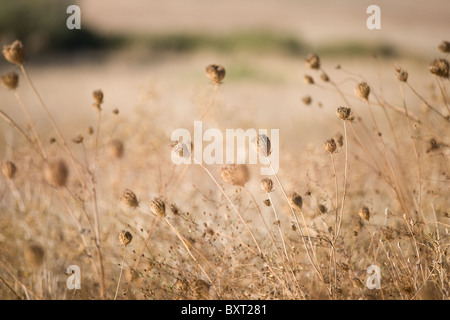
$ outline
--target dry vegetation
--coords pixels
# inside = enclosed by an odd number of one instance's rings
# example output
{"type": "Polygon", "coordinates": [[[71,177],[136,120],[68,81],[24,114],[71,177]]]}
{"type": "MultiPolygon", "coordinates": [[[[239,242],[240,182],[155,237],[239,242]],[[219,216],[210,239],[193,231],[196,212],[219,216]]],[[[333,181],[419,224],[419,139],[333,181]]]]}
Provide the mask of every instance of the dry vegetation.
{"type": "MultiPolygon", "coordinates": [[[[93,91],[93,112],[96,126],[83,125],[70,137],[64,136],[24,66],[24,47],[17,41],[3,49],[4,58],[14,65],[13,72],[1,76],[2,94],[14,94],[23,117],[12,118],[9,111],[16,106],[0,106],[0,116],[18,135],[10,157],[2,160],[2,178],[0,186],[0,297],[4,299],[420,299],[450,299],[450,239],[449,104],[449,42],[439,45],[442,57],[431,62],[429,68],[433,89],[415,88],[408,81],[408,71],[395,65],[393,81],[384,85],[398,88],[402,103],[397,105],[386,100],[382,92],[374,88],[375,79],[368,79],[337,66],[333,73],[340,73],[354,84],[354,92],[346,92],[324,68],[317,54],[308,55],[305,60],[308,73],[304,79],[307,84],[322,89],[323,95],[336,95],[338,102],[331,117],[316,124],[338,128],[335,136],[312,148],[294,148],[297,136],[280,136],[280,172],[271,176],[258,176],[258,165],[233,165],[221,166],[172,164],[170,155],[188,156],[182,143],[170,145],[166,127],[178,128],[176,116],[171,124],[161,123],[158,113],[138,108],[126,117],[116,110],[106,112],[107,92],[93,91]],[[37,100],[33,108],[41,108],[53,133],[49,142],[38,130],[17,88],[19,84],[35,93],[37,100]],[[73,264],[81,267],[81,290],[67,290],[65,269],[73,264]],[[381,290],[366,288],[367,269],[371,264],[381,267],[381,290]]],[[[226,83],[225,67],[212,65],[205,70],[213,85],[201,114],[192,114],[192,121],[200,119],[207,123],[210,109],[217,108],[216,95],[226,83]]],[[[262,157],[271,153],[268,137],[260,136],[255,146],[262,157]]],[[[315,96],[305,96],[302,103],[310,106],[315,96]]],[[[248,126],[260,128],[256,121],[248,126]]]]}

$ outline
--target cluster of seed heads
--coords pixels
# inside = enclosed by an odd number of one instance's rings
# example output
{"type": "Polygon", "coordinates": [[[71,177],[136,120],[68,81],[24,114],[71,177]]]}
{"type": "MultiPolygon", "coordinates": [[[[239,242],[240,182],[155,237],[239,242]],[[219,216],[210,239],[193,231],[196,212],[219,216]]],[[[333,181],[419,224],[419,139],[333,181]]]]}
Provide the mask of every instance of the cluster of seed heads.
{"type": "Polygon", "coordinates": [[[2,166],[2,172],[5,177],[9,180],[13,179],[16,173],[17,169],[14,163],[10,161],[5,161],[2,166]]]}
{"type": "Polygon", "coordinates": [[[100,90],[95,90],[93,93],[94,103],[93,105],[96,110],[101,111],[101,104],[103,103],[104,95],[102,91],[100,90]]]}
{"type": "Polygon", "coordinates": [[[318,56],[315,54],[311,53],[305,58],[305,62],[307,66],[311,69],[319,69],[320,67],[320,60],[318,56]]]}
{"type": "Polygon", "coordinates": [[[3,48],[3,54],[6,60],[14,64],[18,65],[22,65],[24,61],[25,55],[25,53],[22,42],[18,40],[16,40],[10,45],[5,45],[3,48]]]}
{"type": "Polygon", "coordinates": [[[133,238],[132,234],[128,231],[124,230],[122,230],[119,235],[119,240],[123,246],[127,246],[132,240],[133,238]]]}
{"type": "Polygon", "coordinates": [[[242,187],[249,181],[250,177],[249,171],[246,165],[244,164],[231,164],[223,166],[220,170],[220,175],[223,180],[224,181],[229,184],[236,186],[240,186],[242,187]]]}
{"type": "Polygon", "coordinates": [[[18,86],[19,81],[19,77],[17,73],[15,72],[10,72],[6,74],[0,77],[0,83],[5,87],[11,90],[15,90],[18,86]]]}
{"type": "Polygon", "coordinates": [[[226,74],[225,68],[221,65],[211,64],[206,67],[206,74],[210,80],[216,84],[220,84],[221,82],[224,78],[226,74]]]}
{"type": "Polygon", "coordinates": [[[123,204],[131,208],[135,208],[139,206],[139,203],[137,198],[134,192],[128,189],[125,189],[120,199],[123,204]]]}

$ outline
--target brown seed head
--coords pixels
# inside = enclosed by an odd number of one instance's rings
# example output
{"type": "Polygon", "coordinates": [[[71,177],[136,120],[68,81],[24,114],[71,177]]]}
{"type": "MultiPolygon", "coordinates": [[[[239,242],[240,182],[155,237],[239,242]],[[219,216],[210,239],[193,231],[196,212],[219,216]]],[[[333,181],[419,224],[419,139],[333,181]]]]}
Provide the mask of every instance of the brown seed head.
{"type": "Polygon", "coordinates": [[[342,120],[348,120],[351,114],[351,110],[350,108],[342,107],[338,107],[336,113],[338,117],[342,120]]]}
{"type": "Polygon", "coordinates": [[[13,90],[17,88],[19,80],[19,77],[17,73],[15,72],[10,72],[6,74],[0,77],[0,83],[5,87],[11,90],[13,90]]]}
{"type": "Polygon", "coordinates": [[[257,153],[262,156],[266,157],[270,155],[271,153],[271,143],[269,138],[264,134],[258,134],[253,140],[253,145],[257,153]]]}
{"type": "Polygon", "coordinates": [[[442,42],[438,47],[439,50],[444,53],[450,53],[450,42],[446,41],[442,41],[442,42]]]}
{"type": "Polygon", "coordinates": [[[221,65],[211,64],[206,67],[206,73],[209,78],[216,84],[219,84],[224,78],[226,73],[225,68],[221,65]]]}
{"type": "Polygon", "coordinates": [[[61,160],[57,160],[46,162],[44,169],[44,177],[47,183],[55,187],[61,187],[65,186],[68,178],[69,171],[64,161],[60,159],[61,160]]]}
{"type": "Polygon", "coordinates": [[[306,105],[310,105],[312,101],[312,98],[310,96],[306,96],[302,98],[303,103],[306,105]]]}
{"type": "Polygon", "coordinates": [[[433,60],[431,64],[429,66],[429,70],[431,73],[436,75],[440,77],[447,78],[449,77],[449,70],[450,68],[449,63],[447,60],[440,58],[433,60]]]}
{"type": "Polygon", "coordinates": [[[84,139],[83,135],[79,134],[73,138],[72,141],[73,142],[77,144],[81,144],[82,143],[84,139]]]}
{"type": "Polygon", "coordinates": [[[396,66],[395,69],[395,73],[398,80],[399,81],[403,82],[407,82],[408,78],[408,72],[402,68],[396,66]]]}
{"type": "Polygon", "coordinates": [[[357,96],[364,100],[368,100],[368,98],[370,93],[370,89],[369,85],[365,82],[361,82],[356,86],[354,90],[356,95],[357,96]]]}
{"type": "Polygon", "coordinates": [[[294,209],[299,210],[299,212],[302,208],[303,201],[301,196],[298,193],[294,192],[290,194],[288,198],[290,206],[294,209]]]}
{"type": "Polygon", "coordinates": [[[244,164],[228,164],[230,165],[223,166],[220,170],[220,175],[221,177],[225,182],[235,186],[244,186],[247,181],[248,183],[250,176],[249,171],[246,165],[244,164]]]}
{"type": "Polygon", "coordinates": [[[336,141],[339,147],[342,147],[344,142],[344,140],[343,142],[344,138],[342,134],[337,134],[335,138],[336,141]]]}
{"type": "Polygon", "coordinates": [[[327,74],[323,72],[324,73],[321,73],[320,77],[322,81],[326,82],[330,82],[328,81],[330,80],[327,74]]]}
{"type": "Polygon", "coordinates": [[[305,83],[308,84],[313,84],[315,83],[313,78],[309,75],[305,75],[304,78],[303,77],[305,83]]]}
{"type": "Polygon", "coordinates": [[[265,206],[270,207],[271,206],[271,202],[270,199],[265,199],[263,202],[265,206]]]}
{"type": "Polygon", "coordinates": [[[367,221],[369,221],[370,217],[370,212],[368,207],[364,205],[359,208],[358,213],[361,218],[367,221]]]}
{"type": "Polygon", "coordinates": [[[336,142],[334,139],[335,138],[329,138],[324,144],[325,150],[331,154],[335,152],[337,147],[336,142]]]}
{"type": "Polygon", "coordinates": [[[25,54],[22,42],[18,40],[16,40],[10,45],[5,45],[3,48],[3,54],[6,60],[14,64],[18,65],[22,65],[24,61],[25,54]]]}
{"type": "Polygon", "coordinates": [[[261,180],[261,189],[267,193],[269,193],[273,191],[273,181],[271,179],[267,178],[261,180]]]}
{"type": "Polygon", "coordinates": [[[139,206],[139,201],[138,201],[136,196],[135,193],[128,189],[125,189],[120,199],[122,203],[131,208],[135,208],[139,206]]]}
{"type": "Polygon", "coordinates": [[[318,56],[315,54],[311,53],[305,58],[305,62],[307,66],[311,69],[319,69],[320,67],[320,60],[318,56]]]}
{"type": "Polygon", "coordinates": [[[179,142],[175,141],[171,144],[172,152],[176,155],[181,158],[190,158],[191,152],[188,147],[188,145],[180,141],[179,142]]]}
{"type": "Polygon", "coordinates": [[[124,151],[124,146],[121,140],[116,139],[111,141],[110,141],[107,148],[108,152],[111,157],[119,159],[123,157],[124,151]]]}
{"type": "Polygon", "coordinates": [[[93,94],[94,102],[99,105],[103,103],[104,95],[102,91],[103,90],[95,90],[94,92],[93,90],[93,94]]]}
{"type": "Polygon", "coordinates": [[[119,239],[121,243],[123,246],[127,246],[132,240],[133,236],[132,235],[129,231],[123,230],[122,230],[119,235],[119,239]]]}
{"type": "Polygon", "coordinates": [[[25,259],[27,263],[35,267],[39,266],[43,263],[44,259],[44,249],[40,246],[36,244],[30,244],[25,247],[24,254],[25,259]]]}
{"type": "Polygon", "coordinates": [[[17,169],[14,163],[10,161],[6,161],[2,166],[2,172],[3,174],[8,180],[13,179],[17,170],[17,169]]]}
{"type": "Polygon", "coordinates": [[[161,217],[165,217],[166,216],[165,205],[164,201],[159,198],[155,198],[151,201],[150,206],[150,207],[153,213],[161,217]]]}

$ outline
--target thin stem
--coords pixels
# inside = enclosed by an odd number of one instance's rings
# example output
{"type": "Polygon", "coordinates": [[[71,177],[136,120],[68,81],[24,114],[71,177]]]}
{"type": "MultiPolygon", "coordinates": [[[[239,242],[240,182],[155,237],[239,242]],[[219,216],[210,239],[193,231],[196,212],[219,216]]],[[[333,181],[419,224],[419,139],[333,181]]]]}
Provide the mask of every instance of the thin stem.
{"type": "Polygon", "coordinates": [[[271,207],[273,210],[275,218],[277,222],[277,225],[280,235],[282,241],[283,249],[287,259],[287,261],[290,261],[286,246],[284,236],[281,227],[281,223],[278,216],[276,209],[271,198],[270,193],[267,193],[271,206],[271,207]]]}
{"type": "Polygon", "coordinates": [[[429,103],[428,103],[426,99],[421,96],[407,81],[406,83],[412,92],[429,108],[436,113],[445,120],[449,122],[450,122],[450,118],[445,116],[438,110],[429,103]]]}
{"type": "Polygon", "coordinates": [[[120,284],[123,271],[124,264],[126,252],[126,247],[124,244],[124,251],[121,265],[120,266],[121,268],[118,281],[116,290],[114,298],[115,301],[117,298],[118,292],[120,284]]]}
{"type": "Polygon", "coordinates": [[[448,112],[450,115],[450,109],[448,101],[443,87],[442,87],[440,82],[438,76],[435,76],[436,82],[437,82],[441,92],[443,98],[448,112]]]}

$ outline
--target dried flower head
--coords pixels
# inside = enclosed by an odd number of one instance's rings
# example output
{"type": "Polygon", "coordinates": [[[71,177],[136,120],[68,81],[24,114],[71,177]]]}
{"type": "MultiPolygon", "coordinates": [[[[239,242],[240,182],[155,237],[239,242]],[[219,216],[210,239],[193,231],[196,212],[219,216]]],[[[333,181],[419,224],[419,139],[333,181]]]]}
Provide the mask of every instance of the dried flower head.
{"type": "Polygon", "coordinates": [[[77,144],[78,144],[82,143],[84,139],[83,135],[79,134],[73,138],[72,141],[73,142],[77,144]]]}
{"type": "Polygon", "coordinates": [[[89,126],[87,130],[87,132],[89,135],[93,135],[94,131],[93,127],[91,126],[89,126]]]}
{"type": "Polygon", "coordinates": [[[368,207],[364,205],[359,208],[358,213],[361,218],[367,221],[369,221],[370,217],[370,212],[368,207]]]}
{"type": "Polygon", "coordinates": [[[445,59],[440,58],[433,60],[431,64],[429,66],[429,70],[431,73],[436,75],[440,77],[447,78],[449,77],[449,68],[450,70],[449,62],[445,59]]]}
{"type": "Polygon", "coordinates": [[[288,198],[289,203],[292,208],[300,211],[302,208],[303,201],[302,198],[298,193],[294,192],[290,194],[288,198]]]}
{"type": "Polygon", "coordinates": [[[119,109],[115,108],[115,110],[114,108],[112,112],[114,115],[118,115],[119,113],[119,109]]]}
{"type": "Polygon", "coordinates": [[[263,202],[265,206],[270,207],[271,206],[271,202],[270,199],[265,199],[263,202]]]}
{"type": "Polygon", "coordinates": [[[171,145],[172,151],[174,154],[181,158],[189,158],[191,155],[191,149],[190,151],[188,145],[184,143],[181,141],[174,141],[171,145]]]}
{"type": "Polygon", "coordinates": [[[124,151],[124,146],[121,140],[115,139],[111,141],[110,141],[107,148],[109,155],[114,158],[119,159],[123,157],[124,151]]]}
{"type": "Polygon", "coordinates": [[[122,230],[119,235],[119,239],[121,243],[123,246],[127,246],[132,240],[133,236],[132,235],[129,231],[123,230],[122,230]]]}
{"type": "Polygon", "coordinates": [[[224,78],[226,73],[225,68],[221,65],[211,64],[206,67],[206,73],[209,78],[216,84],[219,84],[224,78]]]}
{"type": "Polygon", "coordinates": [[[128,189],[125,189],[120,199],[122,203],[131,208],[135,208],[139,206],[139,202],[134,192],[128,189]]]}
{"type": "Polygon", "coordinates": [[[388,242],[393,240],[394,238],[394,229],[388,226],[386,226],[382,228],[382,233],[384,240],[388,241],[388,242]]]}
{"type": "Polygon", "coordinates": [[[22,42],[18,40],[16,40],[10,45],[5,45],[3,48],[3,54],[6,60],[14,64],[18,65],[22,65],[24,61],[25,54],[22,42]]]}
{"type": "Polygon", "coordinates": [[[328,209],[325,205],[321,204],[318,204],[318,207],[319,213],[323,214],[327,213],[328,209]]]}
{"type": "Polygon", "coordinates": [[[450,42],[446,41],[442,41],[442,42],[438,47],[439,50],[444,53],[450,53],[450,42]]]}
{"type": "Polygon", "coordinates": [[[269,193],[273,191],[273,182],[270,178],[266,178],[261,180],[261,189],[267,193],[269,193]]]}
{"type": "Polygon", "coordinates": [[[17,88],[19,80],[19,77],[17,73],[15,72],[10,72],[6,74],[0,77],[0,83],[5,87],[11,90],[13,90],[17,88]]]}
{"type": "Polygon", "coordinates": [[[329,138],[324,144],[325,150],[331,154],[335,152],[337,148],[336,142],[334,138],[329,138]]]}
{"type": "Polygon", "coordinates": [[[47,162],[44,167],[44,177],[47,183],[55,187],[61,187],[65,186],[68,178],[69,171],[67,166],[65,162],[61,159],[47,162]]]}
{"type": "Polygon", "coordinates": [[[41,266],[39,265],[43,264],[45,252],[44,254],[44,249],[40,246],[36,244],[30,244],[25,247],[24,252],[24,256],[27,263],[35,267],[41,266]]]}
{"type": "Polygon", "coordinates": [[[170,206],[170,209],[173,214],[176,215],[180,214],[180,210],[176,204],[172,203],[170,206]]]}
{"type": "Polygon", "coordinates": [[[368,100],[368,98],[370,93],[370,89],[369,85],[365,82],[361,82],[356,86],[354,90],[356,95],[357,96],[364,100],[368,100]]]}
{"type": "Polygon", "coordinates": [[[395,66],[395,73],[398,80],[402,82],[407,82],[408,78],[408,72],[402,68],[397,66],[395,66]]]}
{"type": "Polygon", "coordinates": [[[96,90],[91,94],[93,94],[94,102],[99,105],[103,103],[104,95],[102,91],[103,90],[96,90]]]}
{"type": "Polygon", "coordinates": [[[235,186],[244,186],[247,181],[248,183],[250,176],[249,171],[246,165],[244,164],[230,164],[223,166],[220,170],[220,175],[221,177],[225,182],[235,186]]]}
{"type": "Polygon", "coordinates": [[[309,53],[305,59],[305,62],[307,66],[311,69],[319,69],[320,67],[320,61],[319,57],[315,54],[314,53],[309,53]]]}
{"type": "Polygon", "coordinates": [[[270,155],[271,153],[271,143],[269,138],[264,134],[258,134],[253,140],[253,145],[257,153],[262,156],[266,157],[270,155]]]}
{"type": "Polygon", "coordinates": [[[330,79],[329,79],[328,75],[324,72],[322,72],[320,76],[321,80],[325,82],[329,82],[330,79]]]}
{"type": "Polygon", "coordinates": [[[338,107],[336,113],[338,117],[342,120],[348,120],[351,114],[351,108],[343,107],[338,107]]]}
{"type": "Polygon", "coordinates": [[[344,143],[344,138],[342,134],[337,134],[335,138],[336,142],[340,148],[341,147],[342,147],[344,143]]]}
{"type": "Polygon", "coordinates": [[[304,78],[303,77],[305,83],[308,84],[313,84],[315,83],[313,78],[309,75],[305,75],[304,78]]]}
{"type": "Polygon", "coordinates": [[[165,206],[165,202],[159,198],[154,198],[150,203],[150,207],[152,212],[156,215],[157,215],[161,217],[165,217],[166,215],[165,206]]]}
{"type": "Polygon", "coordinates": [[[306,96],[302,98],[303,103],[306,105],[310,105],[312,101],[312,98],[310,96],[306,96]]]}
{"type": "Polygon", "coordinates": [[[2,172],[3,174],[8,180],[13,179],[17,170],[17,169],[14,163],[10,161],[6,161],[2,166],[2,172]]]}

